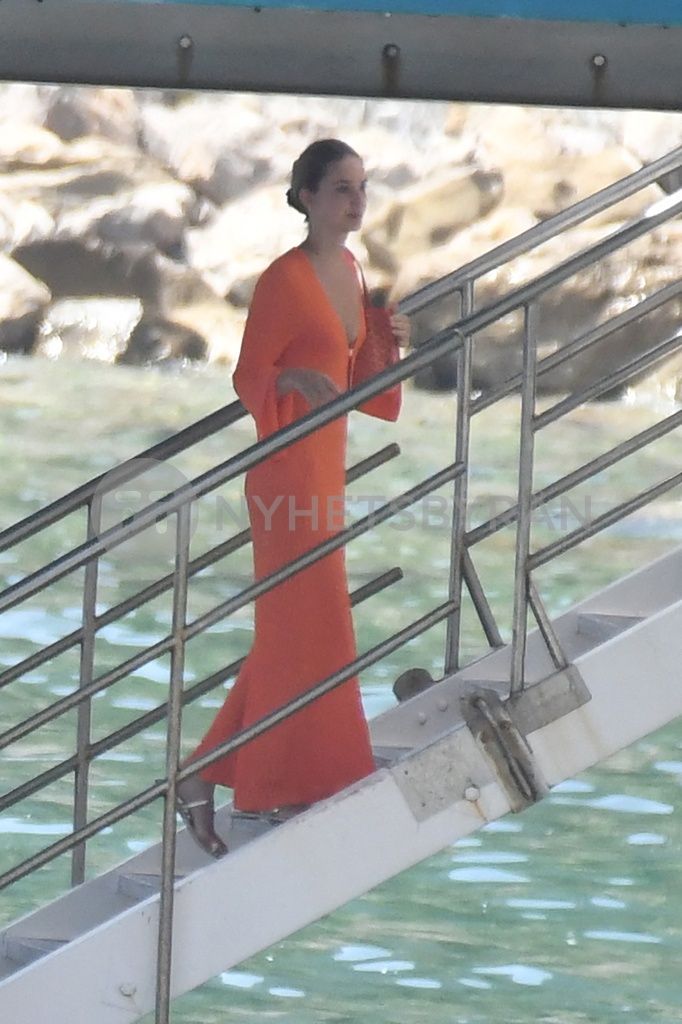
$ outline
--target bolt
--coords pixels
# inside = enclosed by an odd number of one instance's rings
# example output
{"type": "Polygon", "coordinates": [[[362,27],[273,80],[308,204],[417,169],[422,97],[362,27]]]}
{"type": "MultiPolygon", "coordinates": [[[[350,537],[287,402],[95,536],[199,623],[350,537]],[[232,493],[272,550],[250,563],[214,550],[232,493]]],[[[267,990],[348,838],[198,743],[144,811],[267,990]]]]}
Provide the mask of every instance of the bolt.
{"type": "Polygon", "coordinates": [[[129,998],[134,996],[137,992],[137,988],[135,984],[131,982],[125,982],[119,985],[119,992],[125,997],[129,998]]]}
{"type": "Polygon", "coordinates": [[[396,60],[400,55],[400,47],[395,44],[386,44],[383,51],[384,58],[388,60],[396,60]]]}
{"type": "Polygon", "coordinates": [[[477,786],[473,785],[468,785],[464,792],[464,796],[467,801],[474,803],[479,799],[480,795],[480,791],[477,786]]]}

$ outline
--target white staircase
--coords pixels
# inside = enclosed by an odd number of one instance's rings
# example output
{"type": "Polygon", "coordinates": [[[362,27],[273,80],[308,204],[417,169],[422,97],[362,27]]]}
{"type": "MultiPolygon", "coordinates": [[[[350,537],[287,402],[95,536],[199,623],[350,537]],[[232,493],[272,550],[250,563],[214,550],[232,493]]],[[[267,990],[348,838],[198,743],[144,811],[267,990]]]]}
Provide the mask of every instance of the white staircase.
{"type": "MultiPolygon", "coordinates": [[[[489,822],[530,802],[515,780],[531,775],[540,792],[577,773],[682,714],[682,548],[605,589],[559,617],[553,625],[572,666],[562,680],[549,661],[543,639],[537,632],[528,635],[527,686],[518,696],[498,702],[508,688],[510,649],[502,648],[376,718],[371,724],[375,751],[386,766],[367,779],[288,822],[274,826],[245,818],[231,818],[229,805],[217,812],[217,827],[232,849],[223,861],[209,861],[183,831],[177,849],[172,994],[184,993],[489,822]]],[[[157,845],[12,925],[0,935],[0,1018],[4,1024],[128,1024],[154,1009],[161,848],[157,845]]]]}
{"type": "MultiPolygon", "coordinates": [[[[536,312],[544,293],[682,213],[682,191],[483,310],[476,310],[475,283],[490,271],[682,167],[682,147],[409,297],[401,306],[408,314],[457,292],[462,316],[375,381],[363,384],[105,530],[101,504],[109,493],[139,473],[139,463],[162,462],[245,415],[239,402],[225,407],[0,533],[0,553],[28,541],[73,515],[84,516],[87,540],[0,592],[0,615],[82,569],[82,622],[72,633],[0,670],[0,688],[20,683],[25,675],[67,650],[79,648],[79,687],[23,720],[0,727],[0,751],[72,710],[78,715],[72,752],[37,776],[0,795],[0,809],[14,808],[60,779],[73,776],[73,832],[0,874],[0,887],[7,887],[67,853],[72,859],[72,891],[0,932],[0,1024],[129,1024],[156,1008],[157,1024],[170,1020],[170,996],[184,993],[496,818],[540,800],[547,790],[682,714],[682,548],[625,578],[551,621],[533,577],[539,567],[681,485],[682,472],[675,472],[545,546],[533,546],[532,512],[682,426],[680,409],[539,489],[533,489],[535,434],[587,401],[614,390],[682,348],[679,329],[590,384],[538,411],[535,387],[542,374],[610,338],[624,326],[638,322],[646,338],[646,317],[682,296],[678,267],[664,288],[635,302],[627,295],[622,312],[541,358],[536,312]],[[453,485],[451,560],[446,576],[448,600],[230,742],[240,745],[439,622],[447,622],[444,678],[370,723],[379,770],[367,779],[281,825],[218,811],[217,824],[232,852],[217,863],[202,854],[183,831],[176,842],[172,795],[177,781],[183,707],[237,674],[238,661],[185,686],[185,644],[284,578],[449,483],[453,485]],[[287,566],[188,622],[188,580],[250,541],[245,530],[191,560],[189,527],[193,503],[274,452],[353,408],[378,391],[421,370],[445,354],[458,362],[454,461],[287,566]],[[518,389],[521,393],[517,503],[499,516],[470,529],[468,511],[471,418],[518,389]],[[165,717],[167,721],[167,778],[95,818],[89,795],[89,767],[98,757],[165,717]],[[98,570],[103,555],[160,521],[173,519],[176,531],[174,571],[98,615],[98,570]],[[167,702],[101,739],[93,739],[89,710],[92,699],[161,655],[171,656],[167,702]],[[166,793],[162,844],[85,883],[86,841],[166,793]],[[173,624],[168,636],[102,673],[94,655],[98,631],[164,592],[173,591],[173,624]],[[472,351],[480,332],[517,310],[524,318],[523,369],[490,394],[475,396],[472,387],[472,351]],[[471,554],[480,542],[510,524],[517,530],[509,645],[505,646],[471,554]],[[464,587],[491,652],[458,671],[464,587]],[[540,629],[528,633],[530,611],[540,629]]],[[[399,454],[392,444],[347,470],[349,482],[399,454]]],[[[396,582],[402,572],[395,567],[350,595],[354,604],[396,582]]]]}

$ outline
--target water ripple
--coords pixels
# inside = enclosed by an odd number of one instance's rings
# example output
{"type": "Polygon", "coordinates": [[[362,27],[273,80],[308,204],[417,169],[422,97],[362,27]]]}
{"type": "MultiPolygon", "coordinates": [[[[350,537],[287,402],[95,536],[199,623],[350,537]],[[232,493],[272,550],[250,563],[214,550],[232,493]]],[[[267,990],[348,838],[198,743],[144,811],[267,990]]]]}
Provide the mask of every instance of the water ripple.
{"type": "Polygon", "coordinates": [[[355,964],[353,970],[360,972],[364,972],[385,974],[402,971],[410,970],[414,970],[415,966],[414,962],[399,960],[380,960],[355,964]]]}
{"type": "Polygon", "coordinates": [[[244,989],[250,989],[261,983],[265,980],[263,976],[245,972],[233,971],[227,971],[219,975],[220,980],[223,985],[244,989]]]}
{"type": "Polygon", "coordinates": [[[396,978],[396,984],[401,986],[422,989],[441,989],[443,984],[435,979],[416,977],[411,978],[396,978]]]}
{"type": "Polygon", "coordinates": [[[629,836],[628,837],[627,841],[629,845],[643,846],[664,845],[667,841],[667,837],[657,833],[636,833],[629,836]]]}
{"type": "Polygon", "coordinates": [[[448,873],[448,879],[456,881],[463,882],[478,883],[482,882],[489,883],[527,883],[531,880],[526,876],[521,875],[495,868],[474,867],[468,868],[461,868],[453,870],[448,873]]]}
{"type": "Polygon", "coordinates": [[[627,943],[658,944],[662,942],[662,938],[645,933],[626,932],[607,930],[591,930],[583,933],[586,938],[627,943]]]}
{"type": "Polygon", "coordinates": [[[382,958],[390,956],[391,951],[382,947],[369,945],[343,945],[333,956],[333,960],[341,962],[351,962],[382,958]]]}
{"type": "Polygon", "coordinates": [[[479,967],[473,968],[474,973],[479,974],[504,976],[509,977],[511,981],[517,984],[529,986],[539,986],[553,977],[552,973],[542,969],[521,964],[509,964],[495,967],[479,967]]]}
{"type": "Polygon", "coordinates": [[[509,907],[521,909],[540,910],[567,909],[575,909],[577,905],[574,901],[550,899],[508,899],[506,902],[509,907]]]}

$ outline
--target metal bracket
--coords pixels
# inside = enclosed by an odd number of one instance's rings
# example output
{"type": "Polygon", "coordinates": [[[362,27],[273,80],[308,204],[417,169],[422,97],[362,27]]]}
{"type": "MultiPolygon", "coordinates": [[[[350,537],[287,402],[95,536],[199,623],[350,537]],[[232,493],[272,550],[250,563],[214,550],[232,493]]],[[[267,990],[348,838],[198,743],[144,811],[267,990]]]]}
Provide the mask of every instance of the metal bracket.
{"type": "Polygon", "coordinates": [[[509,697],[507,703],[516,725],[525,736],[565,716],[591,700],[591,694],[575,665],[570,665],[509,697]]]}
{"type": "Polygon", "coordinates": [[[507,795],[512,811],[518,812],[541,799],[550,790],[536,764],[526,740],[512,718],[506,705],[494,690],[479,690],[462,699],[462,710],[469,729],[479,747],[493,766],[498,780],[507,795]]]}
{"type": "Polygon", "coordinates": [[[519,692],[503,699],[498,689],[478,685],[468,687],[461,699],[462,714],[477,743],[493,764],[499,780],[506,792],[514,811],[519,811],[542,798],[549,789],[535,761],[526,739],[527,735],[570,713],[589,701],[592,696],[576,666],[570,665],[519,692]]]}

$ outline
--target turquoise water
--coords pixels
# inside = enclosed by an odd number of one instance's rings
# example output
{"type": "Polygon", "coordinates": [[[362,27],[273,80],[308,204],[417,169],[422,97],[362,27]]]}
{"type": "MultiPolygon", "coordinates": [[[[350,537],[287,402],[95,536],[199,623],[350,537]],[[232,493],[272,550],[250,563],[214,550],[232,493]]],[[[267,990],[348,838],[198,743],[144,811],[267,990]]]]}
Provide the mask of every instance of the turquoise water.
{"type": "MultiPolygon", "coordinates": [[[[601,766],[559,787],[536,808],[488,827],[176,1002],[174,1021],[185,1024],[269,1019],[300,1024],[374,1021],[378,1024],[516,1022],[663,1022],[680,1020],[682,936],[679,868],[681,849],[682,726],[674,723],[601,766]]],[[[147,372],[82,363],[12,360],[0,366],[0,448],[3,527],[233,398],[226,372],[210,368],[147,372]]],[[[437,502],[354,542],[347,555],[352,589],[395,563],[402,566],[406,579],[355,610],[359,649],[363,650],[444,599],[449,535],[440,512],[449,499],[445,489],[437,502]]],[[[676,493],[560,559],[540,576],[540,589],[554,612],[614,578],[681,543],[680,493],[676,493]]],[[[348,489],[353,511],[396,493],[452,459],[452,399],[408,392],[404,417],[397,426],[351,420],[351,463],[395,437],[403,455],[348,489]]],[[[644,401],[584,408],[539,439],[536,484],[543,484],[667,413],[644,401]]],[[[578,521],[679,469],[679,441],[671,435],[535,518],[534,545],[549,542],[578,521]]],[[[472,524],[501,509],[513,493],[517,405],[513,401],[475,421],[471,480],[472,524]]],[[[5,666],[79,625],[78,580],[67,580],[23,609],[0,616],[0,662],[5,666]]],[[[64,834],[70,827],[71,778],[67,776],[0,817],[0,870],[64,834]]],[[[156,725],[94,762],[91,814],[102,812],[157,776],[163,765],[164,729],[156,725]]],[[[102,737],[165,699],[169,659],[159,659],[93,700],[93,736],[102,737]]],[[[100,611],[156,574],[172,549],[163,531],[157,530],[103,561],[100,611]]],[[[11,788],[68,756],[73,744],[75,717],[71,713],[8,749],[2,760],[3,779],[11,788]]],[[[171,605],[167,595],[103,631],[95,652],[98,673],[168,633],[171,605]]],[[[11,723],[72,690],[77,657],[69,653],[2,691],[2,720],[11,723]]],[[[363,694],[368,716],[390,705],[394,675],[414,664],[439,672],[444,631],[440,626],[364,675],[363,694]]],[[[188,647],[188,680],[196,680],[247,651],[252,617],[246,608],[188,647]]],[[[513,538],[504,530],[478,548],[474,558],[504,632],[508,636],[513,538]]],[[[150,476],[146,493],[156,492],[229,456],[252,436],[246,420],[150,476]]],[[[93,841],[87,862],[90,873],[110,866],[153,840],[161,810],[152,807],[93,841]]],[[[246,548],[201,574],[190,587],[192,618],[240,589],[250,576],[250,553],[246,548]]],[[[1,581],[11,583],[85,534],[83,518],[75,516],[31,545],[0,555],[1,581]]],[[[239,529],[240,487],[235,483],[202,505],[193,528],[192,555],[239,529]]],[[[68,865],[59,860],[2,895],[0,924],[59,893],[67,883],[68,865]]],[[[199,738],[224,694],[209,694],[186,714],[184,739],[187,749],[199,738]]],[[[481,651],[480,629],[467,613],[462,644],[467,658],[481,651]]],[[[104,511],[115,520],[137,496],[128,492],[104,511]]]]}

